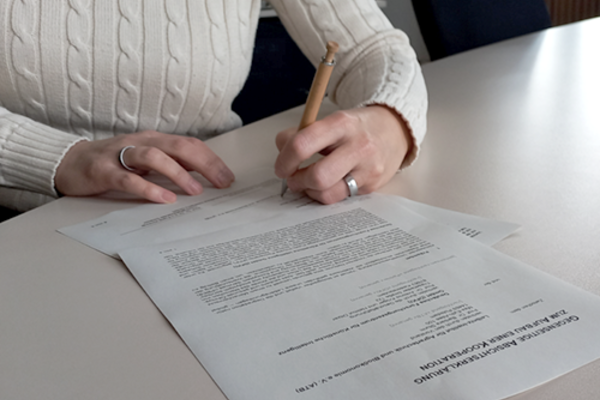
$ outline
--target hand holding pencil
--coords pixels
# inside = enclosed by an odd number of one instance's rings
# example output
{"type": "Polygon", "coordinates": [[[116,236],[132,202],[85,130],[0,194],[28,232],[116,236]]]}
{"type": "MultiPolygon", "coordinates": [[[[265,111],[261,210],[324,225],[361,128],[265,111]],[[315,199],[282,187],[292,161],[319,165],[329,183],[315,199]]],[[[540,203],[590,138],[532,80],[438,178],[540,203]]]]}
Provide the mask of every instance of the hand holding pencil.
{"type": "Polygon", "coordinates": [[[333,58],[338,49],[337,42],[328,42],[326,55],[317,70],[299,127],[287,129],[277,135],[276,143],[280,153],[275,164],[275,174],[284,180],[281,195],[288,188],[294,192],[305,191],[308,196],[324,204],[334,203],[353,195],[370,193],[387,183],[399,169],[412,143],[410,132],[402,117],[395,111],[384,105],[373,104],[367,107],[360,107],[336,112],[319,121],[315,121],[329,81],[334,63],[333,58]],[[301,164],[318,152],[325,156],[309,166],[301,168],[301,164]]]}
{"type": "MultiPolygon", "coordinates": [[[[327,52],[318,67],[308,96],[304,111],[298,130],[302,130],[311,124],[315,122],[328,85],[335,62],[335,54],[339,50],[339,46],[336,42],[330,41],[326,45],[327,52]]],[[[281,196],[283,196],[287,190],[287,181],[283,178],[282,185],[281,196]]]]}

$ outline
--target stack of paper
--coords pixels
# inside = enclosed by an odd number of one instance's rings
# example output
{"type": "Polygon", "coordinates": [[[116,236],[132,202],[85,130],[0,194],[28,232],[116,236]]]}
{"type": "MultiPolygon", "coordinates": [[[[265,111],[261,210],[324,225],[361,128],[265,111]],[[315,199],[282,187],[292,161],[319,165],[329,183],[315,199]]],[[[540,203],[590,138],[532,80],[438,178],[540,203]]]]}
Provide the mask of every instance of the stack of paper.
{"type": "Polygon", "coordinates": [[[279,182],[260,172],[223,191],[209,190],[201,196],[184,198],[170,206],[149,205],[110,214],[102,218],[60,231],[112,256],[119,256],[229,399],[387,399],[502,399],[531,388],[600,357],[600,345],[596,339],[600,324],[600,299],[500,253],[488,246],[513,232],[518,226],[431,207],[400,198],[375,194],[353,198],[332,206],[317,205],[302,197],[278,198],[279,182]]]}

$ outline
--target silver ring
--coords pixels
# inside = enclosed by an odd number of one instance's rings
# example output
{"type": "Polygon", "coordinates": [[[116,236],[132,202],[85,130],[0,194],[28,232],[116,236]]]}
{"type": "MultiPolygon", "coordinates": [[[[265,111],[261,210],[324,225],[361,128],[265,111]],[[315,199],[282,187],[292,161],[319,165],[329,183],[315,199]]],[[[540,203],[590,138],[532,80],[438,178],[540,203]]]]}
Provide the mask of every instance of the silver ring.
{"type": "Polygon", "coordinates": [[[123,168],[124,168],[129,171],[134,171],[137,169],[129,167],[125,162],[124,159],[124,154],[126,150],[131,149],[136,147],[134,146],[130,146],[132,145],[122,148],[119,154],[119,161],[123,168]]]}
{"type": "Polygon", "coordinates": [[[358,193],[358,188],[357,184],[355,180],[351,175],[352,174],[347,174],[344,178],[344,180],[349,190],[350,195],[348,196],[352,197],[357,195],[358,193]]]}

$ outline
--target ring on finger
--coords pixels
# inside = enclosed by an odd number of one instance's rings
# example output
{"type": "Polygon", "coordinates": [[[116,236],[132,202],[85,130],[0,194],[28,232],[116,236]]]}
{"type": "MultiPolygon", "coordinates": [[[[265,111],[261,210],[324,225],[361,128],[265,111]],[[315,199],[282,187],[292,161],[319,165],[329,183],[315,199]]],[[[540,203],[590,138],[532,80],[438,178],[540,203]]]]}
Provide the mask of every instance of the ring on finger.
{"type": "Polygon", "coordinates": [[[119,155],[119,161],[122,167],[127,170],[130,171],[135,171],[136,169],[129,166],[125,163],[124,158],[124,153],[129,149],[135,148],[135,146],[129,145],[131,146],[126,146],[121,149],[119,155]]]}
{"type": "Polygon", "coordinates": [[[358,186],[355,180],[349,172],[344,178],[344,180],[348,188],[349,192],[349,197],[354,197],[354,196],[358,195],[358,186]]]}

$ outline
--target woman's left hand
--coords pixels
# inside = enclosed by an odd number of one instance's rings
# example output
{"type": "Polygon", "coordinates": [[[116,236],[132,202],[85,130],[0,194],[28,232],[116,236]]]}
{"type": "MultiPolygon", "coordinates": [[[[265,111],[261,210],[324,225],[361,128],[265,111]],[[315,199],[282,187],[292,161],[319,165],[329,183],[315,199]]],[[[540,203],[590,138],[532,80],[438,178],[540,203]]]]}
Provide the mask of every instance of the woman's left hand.
{"type": "Polygon", "coordinates": [[[347,174],[351,174],[358,186],[358,194],[367,194],[379,188],[388,182],[398,170],[413,143],[408,127],[402,118],[394,111],[384,106],[374,105],[368,107],[339,111],[299,131],[294,127],[281,132],[277,135],[276,142],[280,152],[275,164],[275,172],[278,177],[287,179],[288,188],[294,192],[305,191],[308,196],[324,204],[331,204],[345,199],[350,193],[344,178],[347,174]],[[322,153],[325,157],[306,167],[299,169],[301,163],[317,153],[322,153]]]}

